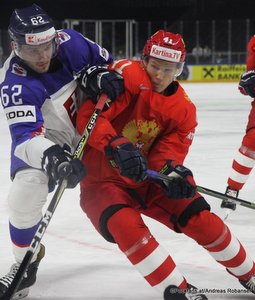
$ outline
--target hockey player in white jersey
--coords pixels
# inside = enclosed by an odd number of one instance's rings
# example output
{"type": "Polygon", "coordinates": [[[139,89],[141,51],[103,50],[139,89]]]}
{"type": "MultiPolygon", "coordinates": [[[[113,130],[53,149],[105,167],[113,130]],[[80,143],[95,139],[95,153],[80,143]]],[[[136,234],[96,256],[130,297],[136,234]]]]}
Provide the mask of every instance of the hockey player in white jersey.
{"type": "MultiPolygon", "coordinates": [[[[9,209],[10,233],[16,262],[11,268],[8,274],[0,278],[0,298],[5,294],[13,279],[42,218],[42,208],[46,201],[48,193],[54,190],[56,184],[61,176],[68,177],[68,188],[74,188],[85,175],[85,171],[80,161],[71,159],[70,153],[76,145],[80,137],[76,131],[76,111],[79,104],[79,84],[76,79],[82,74],[82,88],[89,92],[105,92],[111,100],[116,99],[123,89],[123,80],[121,76],[100,66],[111,63],[113,59],[106,49],[87,39],[76,31],[67,29],[56,31],[52,21],[45,11],[38,6],[34,5],[13,11],[10,20],[9,32],[11,39],[12,52],[0,72],[0,93],[2,105],[8,121],[12,141],[11,152],[11,177],[13,181],[8,197],[9,209]],[[97,66],[96,72],[91,72],[91,66],[97,66]],[[66,174],[65,164],[70,165],[66,174]]],[[[16,294],[15,299],[24,298],[28,293],[29,287],[35,283],[37,270],[39,264],[44,255],[45,247],[41,244],[34,256],[16,294]]]]}

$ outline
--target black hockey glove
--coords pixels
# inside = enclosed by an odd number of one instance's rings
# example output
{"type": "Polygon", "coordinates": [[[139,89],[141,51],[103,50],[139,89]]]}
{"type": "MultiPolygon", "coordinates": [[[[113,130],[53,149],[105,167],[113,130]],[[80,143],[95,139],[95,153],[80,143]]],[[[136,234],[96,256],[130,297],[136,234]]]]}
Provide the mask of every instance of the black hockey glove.
{"type": "Polygon", "coordinates": [[[42,161],[42,169],[46,172],[49,177],[49,192],[53,191],[59,179],[66,177],[68,181],[67,188],[74,188],[86,174],[85,168],[82,163],[79,159],[72,159],[71,157],[70,150],[69,146],[65,145],[62,149],[59,145],[54,145],[44,151],[42,161]]]}
{"type": "Polygon", "coordinates": [[[147,177],[146,175],[147,167],[147,163],[145,158],[134,146],[127,138],[121,137],[116,137],[110,141],[109,145],[105,147],[105,153],[108,157],[112,166],[119,168],[120,175],[127,177],[135,181],[140,182],[144,181],[147,177]]]}
{"type": "Polygon", "coordinates": [[[162,173],[166,175],[168,175],[173,179],[170,181],[163,181],[159,182],[163,188],[168,198],[178,199],[193,198],[196,193],[196,184],[194,180],[192,172],[187,168],[182,165],[176,164],[173,160],[169,160],[161,170],[160,173],[162,173]]]}
{"type": "MultiPolygon", "coordinates": [[[[231,199],[226,200],[224,199],[221,204],[221,208],[225,208],[233,210],[233,211],[236,210],[236,203],[231,199]]],[[[238,197],[239,191],[237,190],[232,189],[228,186],[226,189],[225,193],[228,197],[229,196],[236,198],[238,197]]]]}
{"type": "Polygon", "coordinates": [[[239,87],[240,92],[245,95],[249,95],[249,96],[254,98],[255,96],[255,70],[251,70],[251,71],[246,72],[242,74],[239,84],[238,89],[239,87]]]}
{"type": "Polygon", "coordinates": [[[117,99],[124,89],[124,84],[122,76],[116,72],[109,70],[104,67],[100,66],[93,66],[83,71],[82,71],[78,79],[80,86],[84,92],[90,96],[94,102],[97,102],[99,96],[102,92],[106,93],[110,100],[113,101],[117,99]]]}

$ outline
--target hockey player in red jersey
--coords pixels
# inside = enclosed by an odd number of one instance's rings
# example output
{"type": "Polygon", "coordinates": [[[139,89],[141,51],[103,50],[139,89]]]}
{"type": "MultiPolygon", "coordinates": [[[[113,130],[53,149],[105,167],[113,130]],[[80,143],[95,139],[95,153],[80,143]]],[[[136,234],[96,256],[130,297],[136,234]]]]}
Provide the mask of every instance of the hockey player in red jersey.
{"type": "MultiPolygon", "coordinates": [[[[178,268],[172,258],[157,241],[143,221],[141,214],[158,221],[178,233],[183,233],[193,239],[201,246],[218,262],[222,265],[248,289],[255,291],[255,266],[253,261],[247,254],[244,248],[221,219],[210,211],[210,206],[200,194],[196,192],[196,185],[191,171],[183,165],[193,139],[196,125],[196,108],[176,78],[181,73],[186,55],[185,45],[181,35],[160,30],[151,37],[145,45],[141,61],[127,60],[115,61],[109,68],[119,73],[124,77],[125,90],[99,118],[84,153],[83,161],[88,173],[81,183],[81,206],[99,233],[109,242],[117,243],[119,248],[150,285],[158,289],[159,298],[180,300],[189,299],[203,300],[208,298],[193,287],[178,268]],[[171,183],[154,181],[146,176],[147,168],[175,177],[171,183]]],[[[91,100],[85,102],[78,113],[78,131],[82,132],[94,106],[91,100]]],[[[93,86],[92,75],[90,85],[93,86]]]]}
{"type": "MultiPolygon", "coordinates": [[[[254,98],[251,103],[251,109],[249,115],[248,122],[246,128],[246,132],[243,138],[241,145],[238,150],[233,160],[232,167],[227,183],[228,185],[226,190],[226,194],[234,197],[238,197],[238,192],[242,189],[248,178],[250,173],[255,165],[255,103],[254,98]]],[[[242,75],[239,84],[239,90],[243,95],[247,95],[253,98],[255,97],[255,35],[250,40],[247,47],[248,53],[247,59],[246,66],[247,71],[242,75]]],[[[221,204],[221,208],[227,208],[229,212],[236,209],[236,202],[229,200],[223,200],[221,204]]]]}

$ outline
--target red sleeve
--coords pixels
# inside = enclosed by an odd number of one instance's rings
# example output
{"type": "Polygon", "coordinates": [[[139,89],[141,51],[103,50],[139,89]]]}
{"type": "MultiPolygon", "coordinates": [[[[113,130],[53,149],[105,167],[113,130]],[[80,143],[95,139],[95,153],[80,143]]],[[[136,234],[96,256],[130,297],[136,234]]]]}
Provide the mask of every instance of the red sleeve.
{"type": "Polygon", "coordinates": [[[246,64],[247,71],[251,70],[255,70],[255,36],[253,36],[250,40],[247,47],[248,52],[248,56],[246,64]]]}

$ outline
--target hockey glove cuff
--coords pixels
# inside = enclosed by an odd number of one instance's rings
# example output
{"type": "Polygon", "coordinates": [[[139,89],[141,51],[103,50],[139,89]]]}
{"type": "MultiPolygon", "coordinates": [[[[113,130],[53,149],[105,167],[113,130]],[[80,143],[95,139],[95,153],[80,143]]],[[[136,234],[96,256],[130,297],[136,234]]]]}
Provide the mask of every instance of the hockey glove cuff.
{"type": "Polygon", "coordinates": [[[105,153],[113,167],[118,167],[121,176],[127,177],[135,181],[140,182],[144,181],[147,177],[146,173],[147,169],[147,162],[145,158],[134,146],[127,138],[117,136],[110,141],[109,145],[105,147],[105,153]]]}

